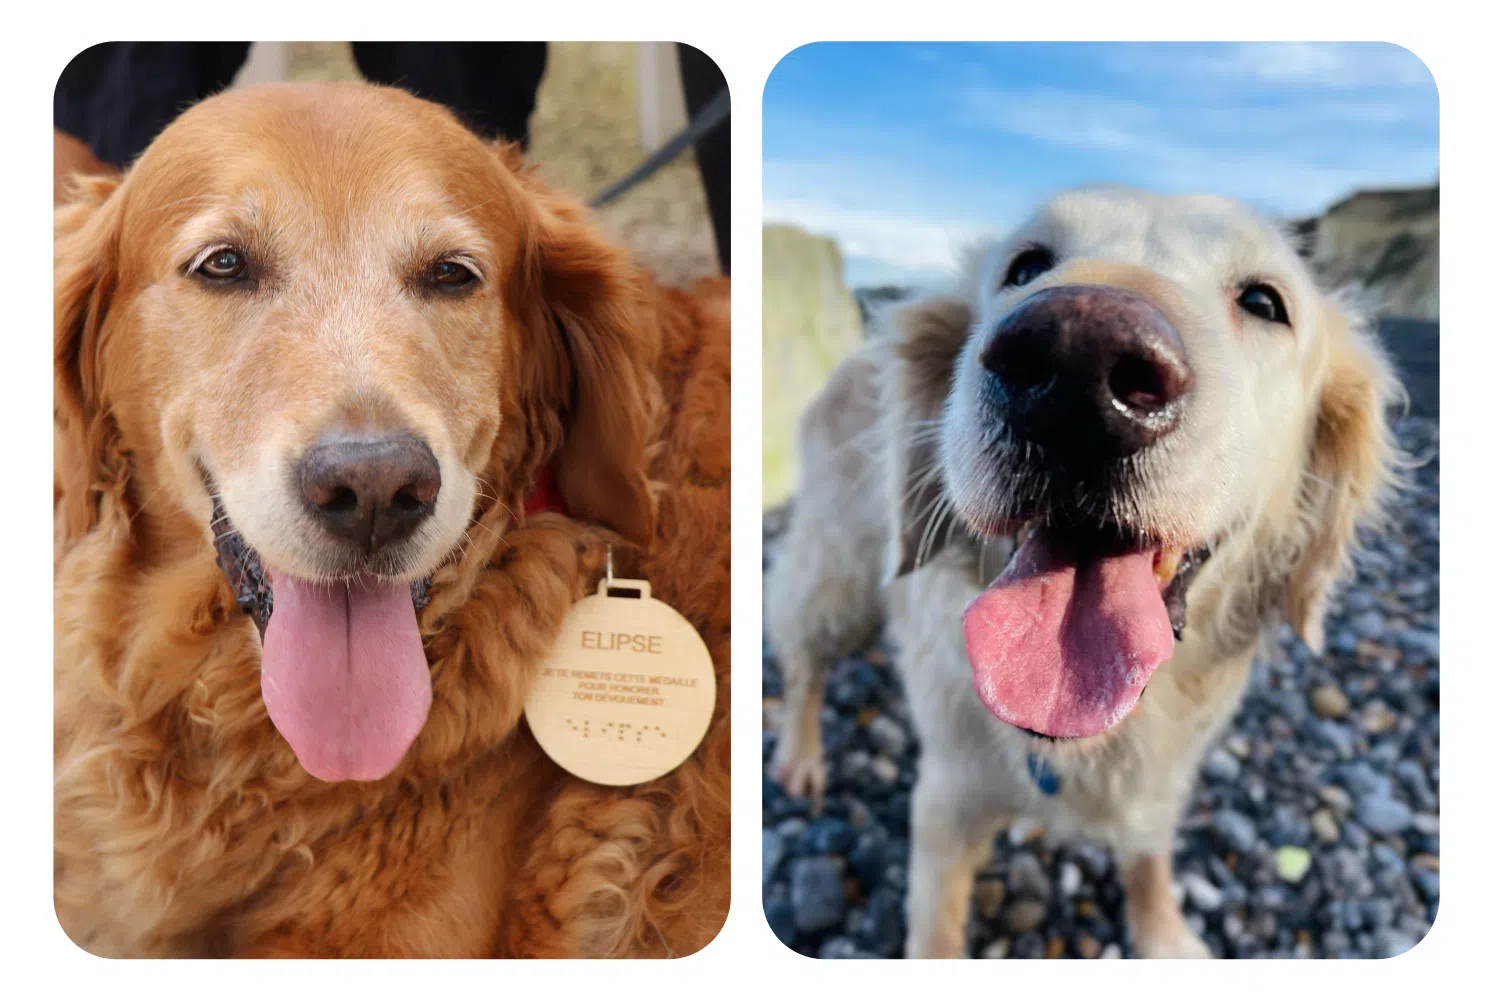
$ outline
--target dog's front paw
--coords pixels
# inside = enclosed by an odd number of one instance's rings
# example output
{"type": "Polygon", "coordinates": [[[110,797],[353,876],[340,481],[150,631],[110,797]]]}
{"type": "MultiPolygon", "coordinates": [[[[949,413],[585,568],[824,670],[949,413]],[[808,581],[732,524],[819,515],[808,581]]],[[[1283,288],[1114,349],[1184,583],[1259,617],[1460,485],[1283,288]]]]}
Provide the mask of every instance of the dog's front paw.
{"type": "Polygon", "coordinates": [[[1172,930],[1137,936],[1135,943],[1136,957],[1151,959],[1210,959],[1214,957],[1204,942],[1183,923],[1172,930]]]}
{"type": "Polygon", "coordinates": [[[820,750],[809,753],[789,752],[783,756],[779,747],[773,762],[773,774],[776,780],[790,796],[812,800],[815,808],[821,805],[827,782],[826,771],[820,750]]]}

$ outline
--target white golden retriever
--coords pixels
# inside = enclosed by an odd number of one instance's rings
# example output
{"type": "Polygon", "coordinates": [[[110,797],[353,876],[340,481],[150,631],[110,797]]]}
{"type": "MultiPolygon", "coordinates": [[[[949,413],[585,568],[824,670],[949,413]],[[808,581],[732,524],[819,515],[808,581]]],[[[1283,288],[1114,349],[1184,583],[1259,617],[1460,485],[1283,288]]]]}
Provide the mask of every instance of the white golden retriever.
{"type": "Polygon", "coordinates": [[[843,363],[804,416],[800,431],[801,485],[786,539],[767,585],[767,631],[786,674],[786,716],[773,767],[791,793],[820,797],[825,783],[818,725],[822,680],[830,660],[864,647],[887,618],[922,751],[912,808],[908,956],[961,956],[972,881],[1001,826],[1023,816],[1059,835],[1100,838],[1120,859],[1134,948],[1140,956],[1207,956],[1172,896],[1171,847],[1203,754],[1239,703],[1261,631],[1283,611],[1306,642],[1319,647],[1325,595],[1344,567],[1359,526],[1374,519],[1395,463],[1384,412],[1400,389],[1376,340],[1341,303],[1317,287],[1286,237],[1240,205],[1217,197],[1168,197],[1111,187],[1070,191],[1052,200],[1007,240],[975,254],[961,283],[885,312],[876,336],[843,363]]]}

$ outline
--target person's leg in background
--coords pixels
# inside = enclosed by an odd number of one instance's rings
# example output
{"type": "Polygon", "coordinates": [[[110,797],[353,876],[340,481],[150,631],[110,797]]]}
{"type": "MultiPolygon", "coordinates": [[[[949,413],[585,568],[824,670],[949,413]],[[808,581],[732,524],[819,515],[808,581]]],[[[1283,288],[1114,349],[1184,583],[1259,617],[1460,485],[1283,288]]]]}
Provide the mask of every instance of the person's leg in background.
{"type": "MultiPolygon", "coordinates": [[[[184,109],[229,85],[248,57],[250,42],[101,43],[79,53],[62,72],[54,94],[54,125],[57,130],[84,143],[102,161],[118,168],[126,167],[184,109]]],[[[546,43],[397,43],[353,43],[356,64],[367,79],[396,86],[451,107],[464,121],[486,136],[527,143],[529,119],[546,62],[546,43]]]]}
{"type": "Polygon", "coordinates": [[[100,160],[122,169],[139,155],[168,123],[189,106],[230,84],[248,56],[250,42],[106,42],[84,49],[64,68],[54,91],[54,125],[57,130],[83,142],[100,160]]]}
{"type": "MultiPolygon", "coordinates": [[[[706,195],[721,269],[727,276],[730,272],[730,121],[727,117],[721,124],[710,131],[696,143],[696,156],[706,195]]],[[[704,53],[690,45],[678,43],[678,52],[688,115],[693,116],[727,86],[725,79],[715,62],[704,53]]]]}
{"type": "MultiPolygon", "coordinates": [[[[55,139],[55,200],[60,196],[60,178],[94,168],[93,160],[68,137],[79,140],[101,160],[120,169],[129,164],[181,110],[229,85],[248,57],[249,42],[169,43],[126,42],[97,44],[76,56],[62,72],[54,96],[54,126],[63,136],[55,139]]],[[[449,107],[479,133],[528,145],[530,122],[548,53],[545,42],[468,43],[356,42],[352,47],[359,70],[370,81],[394,85],[449,107]]],[[[695,151],[706,194],[720,265],[725,274],[730,272],[729,197],[730,129],[728,119],[697,142],[695,151]]],[[[693,116],[727,86],[715,62],[694,47],[679,43],[678,50],[688,113],[693,116]]]]}
{"type": "Polygon", "coordinates": [[[519,142],[524,150],[529,141],[529,122],[546,65],[546,42],[462,43],[418,42],[354,42],[354,58],[362,74],[370,81],[398,86],[418,96],[448,106],[469,126],[484,136],[519,142]]]}

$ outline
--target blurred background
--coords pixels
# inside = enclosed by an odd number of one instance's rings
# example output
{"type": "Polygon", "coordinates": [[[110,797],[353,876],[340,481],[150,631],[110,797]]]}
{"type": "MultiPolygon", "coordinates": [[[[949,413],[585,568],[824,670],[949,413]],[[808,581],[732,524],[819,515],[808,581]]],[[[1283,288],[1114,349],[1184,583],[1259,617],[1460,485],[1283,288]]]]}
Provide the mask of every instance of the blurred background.
{"type": "MultiPolygon", "coordinates": [[[[624,176],[683,127],[688,119],[677,46],[669,42],[627,43],[564,43],[547,44],[546,65],[529,122],[529,156],[549,183],[586,200],[624,176]]],[[[675,285],[720,272],[708,204],[692,146],[656,173],[595,214],[608,234],[635,254],[659,279],[675,285]]],[[[148,101],[133,105],[128,94],[116,101],[107,88],[175,86],[197,58],[210,59],[152,43],[132,43],[141,53],[103,66],[103,77],[64,79],[71,87],[60,85],[57,108],[68,107],[70,123],[86,123],[93,116],[114,116],[115,122],[101,124],[104,136],[131,116],[155,113],[148,101]],[[155,55],[166,61],[161,74],[144,73],[155,55]],[[90,92],[105,87],[103,96],[90,92]]],[[[344,42],[254,42],[230,85],[278,81],[339,81],[361,79],[351,44],[344,42]]]]}
{"type": "MultiPolygon", "coordinates": [[[[1168,193],[1205,192],[1235,197],[1288,224],[1325,285],[1354,287],[1373,309],[1412,399],[1395,421],[1399,441],[1418,463],[1386,532],[1369,539],[1351,580],[1331,601],[1326,653],[1315,656],[1281,627],[1256,662],[1248,694],[1224,739],[1209,753],[1176,846],[1177,885],[1189,923],[1220,957],[1384,957],[1408,950],[1428,931],[1439,900],[1438,94],[1430,73],[1411,52],[1387,44],[1039,44],[817,43],[793,51],[774,69],[763,92],[764,539],[769,566],[795,495],[795,420],[839,360],[861,340],[870,311],[950,275],[964,247],[1012,228],[1054,190],[1091,182],[1121,182],[1168,193]]],[[[822,722],[831,786],[820,816],[765,779],[763,812],[763,903],[771,928],[790,948],[827,959],[901,954],[911,789],[919,749],[888,647],[883,643],[833,665],[822,722]]],[[[1130,953],[1114,862],[1098,844],[1059,844],[1024,823],[1001,835],[972,901],[970,950],[975,957],[1119,957],[1130,953]]],[[[768,651],[763,660],[763,753],[769,761],[781,717],[781,669],[768,651]]]]}
{"type": "Polygon", "coordinates": [[[1318,273],[1334,284],[1352,283],[1372,290],[1384,315],[1438,319],[1438,97],[1424,64],[1404,49],[1386,44],[995,44],[819,43],[794,50],[778,64],[764,88],[763,155],[766,407],[764,500],[771,506],[792,489],[790,435],[795,415],[859,335],[859,304],[947,276],[964,246],[1017,226],[1045,197],[1062,188],[1107,180],[1168,193],[1207,192],[1242,199],[1273,217],[1298,223],[1318,273]]]}
{"type": "MultiPolygon", "coordinates": [[[[554,42],[548,44],[548,63],[531,120],[531,145],[528,155],[550,184],[587,199],[630,171],[643,158],[688,122],[673,43],[554,42]]],[[[690,150],[596,215],[608,234],[633,252],[660,280],[677,285],[719,272],[702,184],[690,150]]],[[[348,43],[256,43],[238,82],[266,79],[340,80],[360,78],[348,43]]]]}

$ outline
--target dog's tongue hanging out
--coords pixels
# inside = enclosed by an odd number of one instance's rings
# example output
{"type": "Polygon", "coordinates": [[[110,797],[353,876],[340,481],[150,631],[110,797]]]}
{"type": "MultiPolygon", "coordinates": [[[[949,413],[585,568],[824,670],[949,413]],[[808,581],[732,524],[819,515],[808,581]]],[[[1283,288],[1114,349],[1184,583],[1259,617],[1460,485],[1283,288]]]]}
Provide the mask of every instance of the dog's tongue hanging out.
{"type": "Polygon", "coordinates": [[[310,775],[326,781],[379,779],[394,770],[425,723],[432,699],[429,667],[422,647],[410,585],[368,578],[337,584],[313,584],[276,573],[272,580],[276,601],[264,634],[262,662],[262,694],[271,719],[310,775]]]}
{"type": "Polygon", "coordinates": [[[970,603],[964,614],[965,639],[977,691],[990,711],[1006,723],[1058,738],[1092,736],[1109,728],[1129,714],[1156,667],[1172,656],[1174,639],[1169,617],[1153,567],[1155,554],[1150,550],[1076,558],[1057,549],[1039,529],[1022,542],[1003,574],[970,603]]]}

